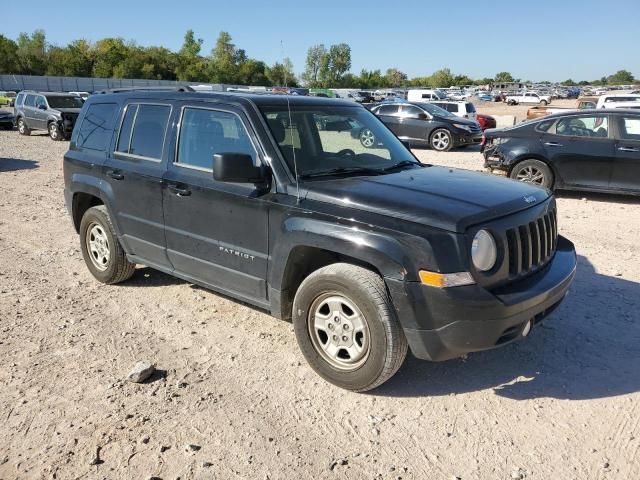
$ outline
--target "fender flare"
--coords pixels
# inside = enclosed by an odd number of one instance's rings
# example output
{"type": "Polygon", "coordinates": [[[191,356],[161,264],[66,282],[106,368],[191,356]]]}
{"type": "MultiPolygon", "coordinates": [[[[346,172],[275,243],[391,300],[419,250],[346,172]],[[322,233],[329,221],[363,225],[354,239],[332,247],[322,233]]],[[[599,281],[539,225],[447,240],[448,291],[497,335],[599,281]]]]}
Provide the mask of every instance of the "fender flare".
{"type": "MultiPolygon", "coordinates": [[[[93,175],[79,173],[75,173],[71,176],[68,188],[71,197],[72,207],[75,208],[75,198],[76,194],[85,194],[92,195],[100,199],[107,209],[109,213],[111,220],[113,226],[119,239],[121,239],[121,230],[119,225],[117,216],[113,214],[114,210],[114,194],[111,185],[93,175]]],[[[128,250],[123,244],[124,251],[128,250]]],[[[75,216],[75,210],[71,213],[75,216]]]]}

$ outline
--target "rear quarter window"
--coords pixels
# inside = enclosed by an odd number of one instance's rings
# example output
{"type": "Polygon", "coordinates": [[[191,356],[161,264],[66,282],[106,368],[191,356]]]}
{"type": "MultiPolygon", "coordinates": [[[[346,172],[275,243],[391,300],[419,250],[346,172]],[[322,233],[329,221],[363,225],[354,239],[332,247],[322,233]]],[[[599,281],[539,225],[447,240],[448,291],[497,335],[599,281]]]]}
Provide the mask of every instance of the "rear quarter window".
{"type": "Polygon", "coordinates": [[[471,103],[466,103],[466,112],[469,113],[475,113],[476,111],[475,106],[471,103]]]}
{"type": "Polygon", "coordinates": [[[76,146],[80,148],[101,151],[106,151],[113,132],[114,126],[114,119],[117,108],[117,104],[113,103],[94,103],[88,107],[81,124],[78,128],[76,139],[76,146]]]}

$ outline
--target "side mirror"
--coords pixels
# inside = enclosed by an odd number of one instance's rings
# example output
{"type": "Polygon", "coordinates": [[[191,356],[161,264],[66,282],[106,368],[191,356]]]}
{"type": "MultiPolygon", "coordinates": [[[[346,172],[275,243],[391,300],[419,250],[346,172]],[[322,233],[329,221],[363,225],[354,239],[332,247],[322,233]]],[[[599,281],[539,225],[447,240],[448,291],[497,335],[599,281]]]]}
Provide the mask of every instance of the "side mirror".
{"type": "Polygon", "coordinates": [[[418,118],[422,120],[425,120],[429,119],[428,115],[425,113],[420,113],[419,115],[418,113],[418,118]]]}
{"type": "Polygon", "coordinates": [[[43,110],[47,110],[47,109],[46,105],[42,104],[40,104],[39,106],[38,104],[38,109],[43,110]]]}
{"type": "Polygon", "coordinates": [[[248,154],[232,153],[220,153],[213,156],[213,176],[215,180],[223,182],[246,183],[261,183],[264,179],[264,174],[262,168],[254,165],[252,157],[248,154]]]}

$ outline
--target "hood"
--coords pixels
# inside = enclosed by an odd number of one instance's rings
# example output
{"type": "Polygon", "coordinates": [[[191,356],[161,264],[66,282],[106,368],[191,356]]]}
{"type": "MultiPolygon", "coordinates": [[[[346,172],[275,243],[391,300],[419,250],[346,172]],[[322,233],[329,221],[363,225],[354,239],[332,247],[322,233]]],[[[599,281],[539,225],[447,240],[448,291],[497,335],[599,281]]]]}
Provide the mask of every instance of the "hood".
{"type": "Polygon", "coordinates": [[[547,189],[491,175],[464,170],[430,166],[419,169],[409,169],[388,175],[353,177],[308,182],[303,186],[307,190],[305,199],[334,204],[456,232],[464,232],[468,227],[524,210],[545,201],[551,195],[547,189]]]}

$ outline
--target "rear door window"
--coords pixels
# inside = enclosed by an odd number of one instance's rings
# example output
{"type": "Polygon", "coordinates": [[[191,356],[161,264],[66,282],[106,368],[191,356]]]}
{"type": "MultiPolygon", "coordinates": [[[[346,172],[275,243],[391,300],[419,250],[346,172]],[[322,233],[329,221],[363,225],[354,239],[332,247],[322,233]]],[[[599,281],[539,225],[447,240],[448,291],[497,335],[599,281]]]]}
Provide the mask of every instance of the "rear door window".
{"type": "Polygon", "coordinates": [[[25,101],[25,106],[31,107],[35,107],[35,102],[36,96],[34,95],[27,95],[25,101]]]}
{"type": "Polygon", "coordinates": [[[155,104],[129,104],[126,109],[119,135],[117,147],[117,152],[140,158],[159,161],[162,157],[164,141],[172,106],[155,104]]]}
{"type": "Polygon", "coordinates": [[[117,108],[116,103],[96,103],[89,106],[79,127],[76,140],[76,145],[81,148],[93,150],[105,151],[110,141],[114,126],[114,118],[117,108]]]}
{"type": "Polygon", "coordinates": [[[469,113],[476,113],[476,111],[475,106],[471,103],[467,103],[465,104],[466,108],[466,112],[469,113]]]}

